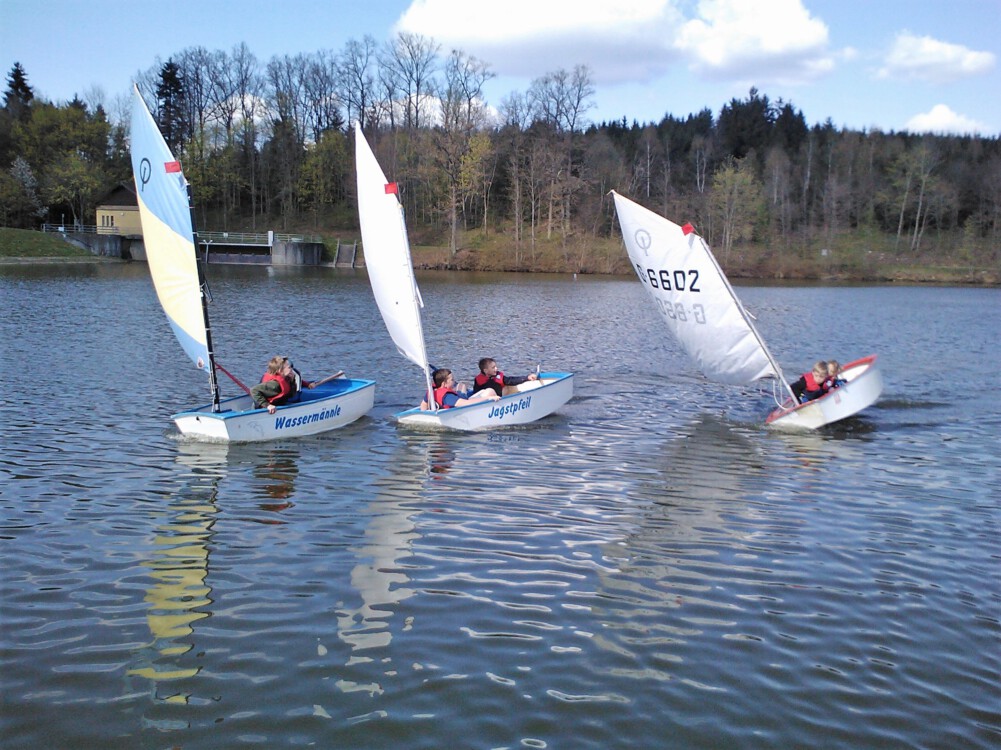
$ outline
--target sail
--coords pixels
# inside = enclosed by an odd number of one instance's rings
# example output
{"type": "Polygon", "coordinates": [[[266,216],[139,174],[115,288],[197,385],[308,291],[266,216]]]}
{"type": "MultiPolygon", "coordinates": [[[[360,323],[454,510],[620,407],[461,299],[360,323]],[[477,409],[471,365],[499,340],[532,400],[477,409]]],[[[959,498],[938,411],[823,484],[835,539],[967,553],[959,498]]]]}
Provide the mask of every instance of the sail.
{"type": "Polygon", "coordinates": [[[780,370],[770,356],[706,243],[687,226],[683,228],[613,191],[616,209],[628,254],[641,281],[655,302],[667,326],[702,373],[715,381],[731,384],[746,384],[764,377],[782,378],[780,370]]]}
{"type": "Polygon", "coordinates": [[[359,213],[365,261],[371,287],[388,331],[401,354],[426,372],[428,364],[420,317],[421,300],[414,275],[402,209],[397,196],[395,184],[388,182],[360,128],[356,122],[355,142],[359,213]]]}
{"type": "Polygon", "coordinates": [[[131,155],[145,248],[151,275],[161,305],[182,348],[200,369],[212,372],[205,316],[203,309],[196,254],[186,181],[175,158],[160,133],[138,90],[134,86],[134,101],[131,125],[131,155]]]}

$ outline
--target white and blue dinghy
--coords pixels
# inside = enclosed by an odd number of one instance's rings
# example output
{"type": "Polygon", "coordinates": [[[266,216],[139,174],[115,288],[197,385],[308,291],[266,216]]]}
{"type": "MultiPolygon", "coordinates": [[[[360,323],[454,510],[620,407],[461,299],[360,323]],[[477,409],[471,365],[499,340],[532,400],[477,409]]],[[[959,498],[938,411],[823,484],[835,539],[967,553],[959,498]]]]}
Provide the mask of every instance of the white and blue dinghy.
{"type": "Polygon", "coordinates": [[[775,394],[776,408],[767,416],[766,425],[779,429],[812,430],[856,414],[876,401],[884,388],[875,354],[847,363],[839,377],[847,381],[819,398],[800,404],[705,241],[688,225],[682,227],[612,191],[626,249],[635,270],[657,307],[666,325],[699,370],[712,380],[727,384],[750,384],[758,379],[775,378],[782,392],[775,394]]]}
{"type": "MultiPolygon", "coordinates": [[[[400,354],[418,366],[424,374],[426,389],[432,391],[428,358],[420,314],[423,303],[415,278],[403,212],[394,183],[388,182],[360,128],[355,124],[355,143],[359,215],[366,266],[373,293],[389,333],[400,354]]],[[[573,374],[564,372],[540,372],[537,380],[505,388],[501,399],[447,409],[438,409],[432,398],[428,409],[414,408],[394,415],[400,424],[471,431],[531,423],[556,411],[573,397],[573,374]]]]}
{"type": "Polygon", "coordinates": [[[366,414],[374,404],[375,381],[335,377],[315,388],[302,391],[298,401],[278,407],[274,415],[255,407],[249,394],[221,400],[215,371],[224,369],[216,361],[211,339],[204,272],[197,256],[189,186],[174,155],[170,151],[136,86],[131,128],[131,156],[147,258],[157,296],[180,346],[200,371],[208,373],[212,404],[176,412],[172,418],[182,435],[217,441],[260,441],[317,434],[345,426],[366,414]]]}

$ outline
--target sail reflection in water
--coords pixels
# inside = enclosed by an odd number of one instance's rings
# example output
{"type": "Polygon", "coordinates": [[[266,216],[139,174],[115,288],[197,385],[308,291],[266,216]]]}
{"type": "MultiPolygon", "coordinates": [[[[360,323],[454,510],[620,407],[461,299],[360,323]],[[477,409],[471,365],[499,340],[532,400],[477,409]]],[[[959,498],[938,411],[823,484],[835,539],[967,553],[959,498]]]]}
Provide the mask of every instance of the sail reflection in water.
{"type": "Polygon", "coordinates": [[[209,545],[217,512],[216,499],[221,473],[217,462],[204,460],[204,456],[180,443],[178,460],[194,469],[190,488],[172,497],[165,509],[166,518],[153,542],[154,556],[147,564],[152,582],[145,599],[149,606],[147,621],[153,640],[138,655],[139,666],[130,669],[128,674],[153,680],[154,695],[163,701],[186,703],[191,695],[162,687],[172,681],[195,677],[201,668],[185,657],[192,648],[193,624],[209,615],[208,608],[212,605],[211,590],[207,580],[209,565],[209,545]]]}
{"type": "Polygon", "coordinates": [[[645,477],[633,491],[635,502],[648,505],[638,513],[639,523],[621,544],[607,548],[608,559],[618,558],[620,564],[614,571],[600,571],[600,588],[608,627],[595,643],[625,658],[619,673],[641,679],[674,680],[669,665],[683,661],[708,631],[732,626],[735,606],[717,593],[720,577],[747,577],[753,556],[743,553],[754,545],[755,511],[745,500],[748,486],[761,471],[761,457],[753,442],[738,426],[704,413],[676,435],[665,440],[658,451],[648,442],[649,453],[636,458],[642,464],[632,468],[636,476],[645,477]],[[659,642],[658,667],[640,664],[633,646],[647,646],[659,642]],[[642,619],[629,614],[638,606],[652,616],[642,619]],[[669,471],[648,471],[652,467],[669,467],[669,471]]]}
{"type": "MultiPolygon", "coordinates": [[[[376,497],[362,512],[370,517],[364,533],[364,540],[354,550],[357,561],[350,573],[351,585],[361,599],[354,608],[343,601],[337,609],[337,636],[351,649],[343,675],[335,684],[345,693],[366,692],[372,695],[383,694],[383,685],[372,679],[372,665],[379,663],[385,675],[395,671],[388,653],[393,631],[391,622],[396,606],[414,594],[405,566],[400,561],[412,554],[411,546],[419,536],[413,519],[429,467],[428,445],[417,436],[412,442],[405,439],[387,465],[392,467],[392,475],[375,481],[376,497]]],[[[408,618],[402,623],[403,631],[410,630],[412,619],[408,618]]]]}

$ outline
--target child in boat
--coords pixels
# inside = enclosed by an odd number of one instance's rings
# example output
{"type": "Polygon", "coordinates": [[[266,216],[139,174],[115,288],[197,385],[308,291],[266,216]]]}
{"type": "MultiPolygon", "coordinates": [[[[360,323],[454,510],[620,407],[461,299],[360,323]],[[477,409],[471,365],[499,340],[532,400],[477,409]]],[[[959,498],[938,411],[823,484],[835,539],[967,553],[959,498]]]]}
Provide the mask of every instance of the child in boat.
{"type": "Polygon", "coordinates": [[[837,360],[828,360],[827,365],[827,378],[824,384],[826,390],[844,385],[848,382],[841,376],[842,369],[837,360]]]}
{"type": "MultiPolygon", "coordinates": [[[[446,368],[437,368],[432,375],[432,381],[434,385],[434,398],[439,408],[445,409],[479,403],[485,400],[497,400],[501,397],[490,388],[476,393],[460,393],[457,389],[452,371],[446,368]]],[[[427,410],[429,405],[426,397],[421,404],[421,410],[427,410]]]]}
{"type": "Polygon", "coordinates": [[[250,389],[250,394],[253,399],[255,408],[267,408],[270,413],[274,413],[277,405],[284,404],[292,393],[292,382],[285,373],[290,368],[287,358],[279,355],[269,360],[266,371],[259,383],[250,389]]]}
{"type": "Polygon", "coordinates": [[[482,358],[478,364],[480,372],[475,378],[472,392],[476,393],[486,389],[491,389],[499,396],[503,395],[503,387],[508,386],[516,386],[531,380],[536,380],[538,376],[534,373],[524,376],[506,376],[503,372],[499,371],[495,360],[491,358],[482,358]]]}
{"type": "Polygon", "coordinates": [[[289,381],[291,388],[291,394],[287,397],[286,401],[299,401],[302,388],[312,389],[318,384],[317,381],[308,381],[304,379],[299,371],[294,366],[291,360],[287,356],[283,357],[284,363],[281,371],[284,377],[289,381]]]}
{"type": "Polygon", "coordinates": [[[817,361],[810,372],[805,373],[794,383],[790,387],[797,400],[802,403],[818,398],[826,392],[824,385],[828,377],[828,363],[824,361],[817,361]]]}

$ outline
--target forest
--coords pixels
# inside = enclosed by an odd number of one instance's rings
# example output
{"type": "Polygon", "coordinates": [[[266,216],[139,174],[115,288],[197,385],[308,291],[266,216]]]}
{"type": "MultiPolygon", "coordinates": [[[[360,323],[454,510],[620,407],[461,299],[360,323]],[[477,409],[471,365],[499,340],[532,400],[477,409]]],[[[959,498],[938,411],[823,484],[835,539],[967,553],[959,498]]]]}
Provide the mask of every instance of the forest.
{"type": "MultiPolygon", "coordinates": [[[[439,247],[441,266],[610,273],[627,270],[609,190],[615,190],[678,222],[692,221],[730,272],[761,277],[859,276],[886,264],[988,269],[996,278],[1001,234],[1001,139],[839,129],[830,121],[810,125],[795,105],[751,88],[746,97],[684,115],[665,114],[659,122],[590,121],[596,88],[587,66],[553,70],[495,104],[485,101],[483,87],[493,76],[489,64],[419,35],[401,33],[381,46],[371,37],[349,41],[343,49],[277,56],[262,62],[243,43],[228,51],[189,47],[135,74],[135,81],[192,186],[199,226],[215,231],[304,231],[356,237],[352,122],[361,124],[389,178],[399,183],[413,243],[439,247]]],[[[128,148],[129,98],[54,103],[34,96],[27,71],[17,62],[9,73],[0,118],[0,226],[37,229],[44,222],[92,224],[100,197],[131,178],[128,148]]]]}

